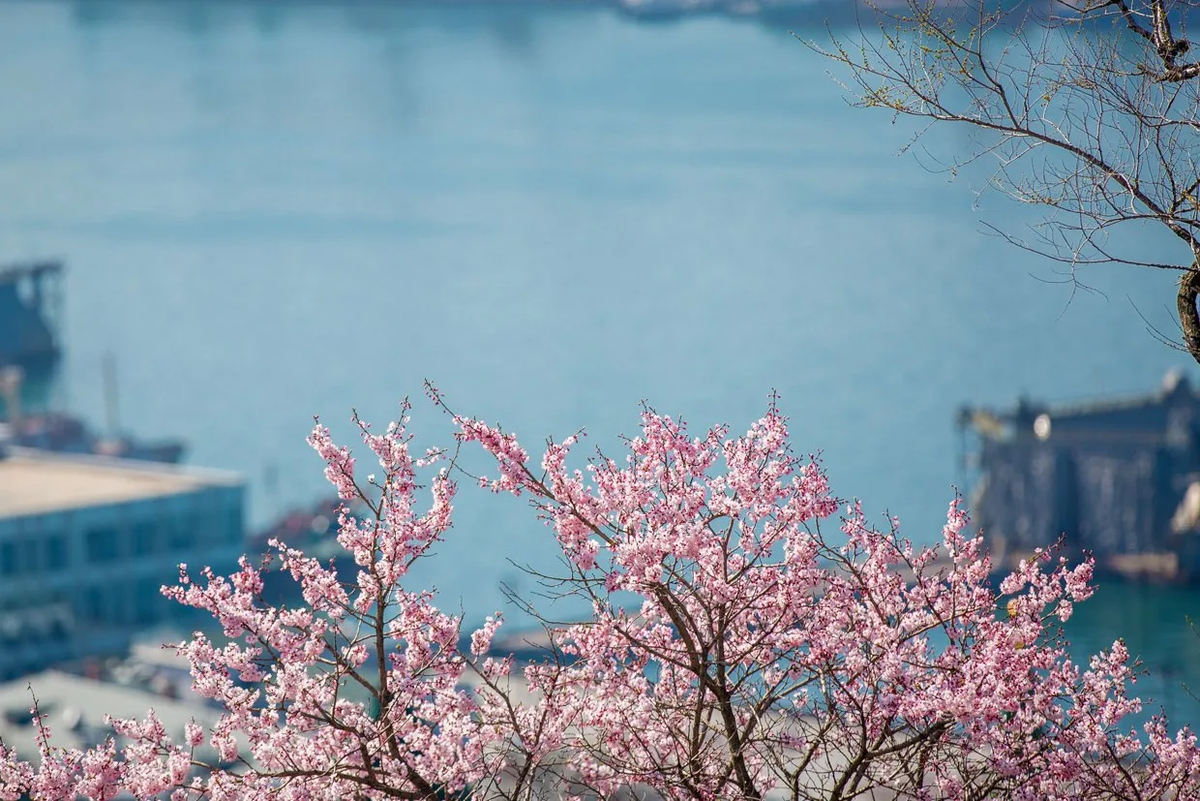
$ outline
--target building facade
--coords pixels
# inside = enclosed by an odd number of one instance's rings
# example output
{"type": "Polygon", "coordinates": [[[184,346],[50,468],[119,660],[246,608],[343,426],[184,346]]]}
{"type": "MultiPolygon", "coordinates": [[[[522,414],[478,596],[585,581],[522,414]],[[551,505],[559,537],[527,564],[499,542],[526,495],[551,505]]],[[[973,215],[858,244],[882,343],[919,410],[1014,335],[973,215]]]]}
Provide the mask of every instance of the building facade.
{"type": "Polygon", "coordinates": [[[1024,401],[1008,413],[966,408],[959,421],[979,434],[978,464],[981,474],[969,506],[988,544],[997,568],[1009,570],[1036,550],[1059,544],[1071,555],[1092,554],[1099,570],[1153,580],[1195,580],[1200,578],[1200,397],[1182,375],[1171,374],[1159,392],[1135,398],[1056,407],[1024,401]]]}
{"type": "Polygon", "coordinates": [[[0,454],[0,681],[84,658],[124,653],[137,632],[166,623],[185,621],[192,611],[161,596],[161,586],[178,582],[178,565],[185,562],[195,574],[206,565],[223,574],[233,569],[244,550],[244,485],[237,476],[226,472],[10,448],[0,454]]]}

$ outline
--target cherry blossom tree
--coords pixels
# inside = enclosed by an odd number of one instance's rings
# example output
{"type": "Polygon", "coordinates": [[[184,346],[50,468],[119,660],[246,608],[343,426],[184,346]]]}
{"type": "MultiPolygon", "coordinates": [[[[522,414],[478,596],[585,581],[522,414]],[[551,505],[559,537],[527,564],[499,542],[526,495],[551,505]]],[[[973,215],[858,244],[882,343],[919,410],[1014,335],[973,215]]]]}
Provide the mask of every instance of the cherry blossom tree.
{"type": "Polygon", "coordinates": [[[85,752],[56,749],[42,720],[37,766],[0,753],[0,798],[151,797],[233,799],[394,798],[949,799],[1179,799],[1200,797],[1200,764],[1195,737],[1155,716],[1138,730],[1127,722],[1142,706],[1129,692],[1137,669],[1120,641],[1082,667],[1070,661],[1058,624],[1091,594],[1091,563],[1071,566],[1043,552],[992,589],[989,562],[955,501],[937,546],[916,547],[893,524],[873,529],[858,506],[832,496],[819,462],[792,453],[785,419],[773,398],[765,415],[740,437],[719,426],[692,437],[683,423],[647,408],[621,462],[599,453],[576,460],[581,434],[550,443],[535,463],[513,435],[474,418],[453,415],[454,447],[414,455],[407,410],[380,435],[361,425],[364,442],[379,464],[378,478],[360,476],[354,457],[318,424],[310,439],[344,503],[336,538],[358,569],[356,582],[345,584],[334,569],[277,542],[276,566],[245,561],[232,577],[182,572],[169,596],[213,615],[225,633],[221,643],[199,633],[177,647],[191,662],[195,690],[224,711],[210,730],[193,725],[175,742],[154,715],[113,724],[122,739],[85,752]],[[430,592],[406,586],[409,570],[449,533],[462,449],[481,448],[495,465],[482,487],[526,498],[564,555],[563,575],[543,578],[589,602],[592,615],[572,625],[547,624],[550,645],[544,658],[522,665],[492,649],[498,615],[463,639],[462,619],[439,610],[430,592]],[[298,585],[304,603],[272,607],[259,597],[266,569],[288,570],[298,585]],[[217,753],[217,764],[203,764],[201,747],[217,753]]]}

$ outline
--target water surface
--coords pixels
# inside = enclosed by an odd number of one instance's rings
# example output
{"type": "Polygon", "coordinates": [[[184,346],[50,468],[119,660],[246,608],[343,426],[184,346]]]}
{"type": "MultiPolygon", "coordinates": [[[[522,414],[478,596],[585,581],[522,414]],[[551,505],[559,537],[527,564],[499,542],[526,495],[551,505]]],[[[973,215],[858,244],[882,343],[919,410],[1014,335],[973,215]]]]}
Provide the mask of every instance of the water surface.
{"type": "MultiPolygon", "coordinates": [[[[1018,231],[1037,217],[993,196],[973,204],[987,170],[949,178],[897,154],[913,127],[849,106],[830,67],[779,24],[709,18],[643,26],[597,6],[80,1],[0,3],[0,253],[6,258],[60,253],[69,260],[64,319],[67,355],[55,402],[103,422],[101,365],[106,352],[117,355],[121,425],[144,436],[183,436],[190,442],[192,463],[240,470],[248,479],[254,525],[324,491],[320,465],[302,441],[316,413],[348,439],[350,409],[382,424],[428,376],[460,410],[503,422],[531,444],[586,427],[593,443],[610,447],[635,429],[641,399],[701,426],[720,420],[744,429],[778,389],[800,452],[821,452],[838,493],[899,516],[909,537],[935,539],[960,473],[952,420],[960,402],[1005,404],[1023,392],[1049,400],[1146,391],[1185,358],[1155,341],[1138,313],[1170,333],[1174,275],[1129,269],[1089,269],[1090,291],[1079,291],[1049,264],[983,233],[982,219],[1018,231]]],[[[498,581],[524,581],[505,559],[552,566],[551,541],[520,501],[467,493],[459,502],[458,527],[420,578],[437,584],[448,604],[475,620],[503,605],[498,581]]],[[[1200,672],[1200,658],[1182,617],[1198,605],[1194,592],[1104,588],[1076,628],[1086,648],[1126,635],[1156,671],[1142,690],[1177,705],[1177,678],[1200,672]]],[[[966,131],[932,131],[929,148],[954,155],[972,146],[966,131]]],[[[418,403],[415,428],[431,440],[446,433],[445,417],[418,403]]],[[[1170,257],[1172,244],[1147,231],[1145,247],[1170,257]]],[[[824,36],[814,19],[798,35],[824,36]]]]}

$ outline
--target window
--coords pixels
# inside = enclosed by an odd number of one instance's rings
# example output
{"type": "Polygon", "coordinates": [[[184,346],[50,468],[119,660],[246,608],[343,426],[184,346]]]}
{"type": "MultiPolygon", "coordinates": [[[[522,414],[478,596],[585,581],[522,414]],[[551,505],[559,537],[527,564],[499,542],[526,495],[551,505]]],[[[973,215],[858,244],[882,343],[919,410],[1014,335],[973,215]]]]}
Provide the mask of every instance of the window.
{"type": "Polygon", "coordinates": [[[35,619],[32,619],[30,615],[25,614],[22,629],[24,643],[35,644],[41,641],[44,632],[35,619]]]}
{"type": "Polygon", "coordinates": [[[52,640],[60,643],[70,635],[73,622],[72,609],[63,593],[54,593],[50,598],[43,611],[48,620],[47,631],[48,637],[52,640]]]}
{"type": "Polygon", "coordinates": [[[11,541],[6,541],[0,544],[0,575],[9,576],[17,575],[18,570],[17,568],[16,549],[15,543],[11,541]]]}
{"type": "Polygon", "coordinates": [[[130,587],[124,583],[117,583],[107,587],[106,614],[105,622],[117,625],[123,625],[129,623],[133,618],[130,600],[130,587]]]}
{"type": "Polygon", "coordinates": [[[88,530],[86,534],[86,545],[88,561],[95,563],[107,562],[116,560],[119,556],[118,539],[118,533],[116,528],[112,526],[100,526],[88,530]]]}
{"type": "Polygon", "coordinates": [[[0,613],[0,643],[9,648],[14,647],[19,644],[21,633],[21,616],[11,603],[6,603],[0,613]]]}
{"type": "Polygon", "coordinates": [[[61,643],[70,636],[70,630],[67,622],[62,616],[56,615],[50,622],[48,634],[52,640],[61,643]]]}
{"type": "Polygon", "coordinates": [[[39,572],[42,568],[37,540],[26,537],[17,541],[17,560],[19,573],[27,575],[39,572]]]}
{"type": "Polygon", "coordinates": [[[238,506],[228,511],[227,535],[229,544],[243,544],[245,536],[242,509],[238,506]]]}
{"type": "Polygon", "coordinates": [[[170,522],[169,530],[168,547],[172,552],[190,550],[194,545],[196,524],[194,518],[189,515],[176,518],[170,522]]]}
{"type": "Polygon", "coordinates": [[[97,623],[105,619],[102,593],[98,587],[93,586],[85,589],[76,599],[76,619],[84,623],[97,623]]]}
{"type": "Polygon", "coordinates": [[[152,623],[159,619],[164,599],[160,591],[161,583],[150,578],[140,578],[135,585],[134,612],[134,622],[140,624],[152,623]]]}
{"type": "Polygon", "coordinates": [[[146,520],[133,523],[133,554],[139,556],[153,554],[157,550],[158,542],[158,528],[155,522],[146,520]]]}
{"type": "Polygon", "coordinates": [[[67,538],[66,533],[54,532],[46,535],[43,541],[44,550],[43,563],[43,568],[50,571],[59,571],[65,569],[69,564],[67,538]]]}

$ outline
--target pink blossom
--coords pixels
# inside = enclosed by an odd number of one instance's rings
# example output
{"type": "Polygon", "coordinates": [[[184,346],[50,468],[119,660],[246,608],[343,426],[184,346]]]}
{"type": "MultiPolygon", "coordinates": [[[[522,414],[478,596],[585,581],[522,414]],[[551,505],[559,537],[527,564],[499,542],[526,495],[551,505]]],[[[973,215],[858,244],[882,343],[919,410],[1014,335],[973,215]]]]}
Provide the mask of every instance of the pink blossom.
{"type": "MultiPolygon", "coordinates": [[[[331,567],[276,542],[277,568],[243,561],[231,577],[182,568],[167,596],[212,615],[224,632],[218,643],[198,633],[176,647],[190,664],[194,691],[220,706],[221,717],[209,728],[190,722],[176,744],[154,714],[112,724],[119,737],[85,751],[56,749],[43,718],[37,717],[38,764],[24,762],[0,743],[0,799],[152,797],[234,799],[502,797],[523,799],[607,795],[626,787],[669,799],[858,798],[1155,799],[1200,798],[1200,757],[1195,736],[1156,717],[1138,731],[1125,722],[1142,707],[1130,691],[1138,669],[1120,640],[1083,667],[1072,662],[1056,625],[1092,594],[1090,561],[1073,567],[1041,550],[992,590],[989,561],[958,500],[951,502],[938,546],[920,547],[901,536],[895,519],[874,528],[861,509],[834,496],[818,460],[793,454],[785,417],[772,396],[765,415],[739,437],[717,425],[694,437],[683,422],[646,408],[622,459],[596,454],[573,466],[581,433],[549,444],[537,462],[501,428],[452,414],[457,447],[411,454],[407,404],[381,435],[355,419],[380,472],[361,481],[353,455],[318,424],[309,439],[343,502],[335,538],[359,573],[346,585],[331,567]],[[432,592],[408,585],[410,568],[451,531],[458,448],[477,445],[495,461],[497,474],[481,480],[486,489],[528,498],[569,565],[560,585],[590,601],[592,615],[572,625],[550,625],[547,657],[515,670],[513,657],[492,653],[501,615],[488,616],[462,649],[462,619],[439,610],[432,592]],[[280,608],[262,602],[262,572],[284,570],[297,583],[302,604],[280,608]]],[[[443,397],[429,385],[426,392],[444,410],[443,397]]]]}

